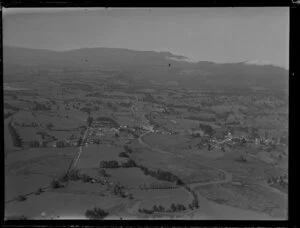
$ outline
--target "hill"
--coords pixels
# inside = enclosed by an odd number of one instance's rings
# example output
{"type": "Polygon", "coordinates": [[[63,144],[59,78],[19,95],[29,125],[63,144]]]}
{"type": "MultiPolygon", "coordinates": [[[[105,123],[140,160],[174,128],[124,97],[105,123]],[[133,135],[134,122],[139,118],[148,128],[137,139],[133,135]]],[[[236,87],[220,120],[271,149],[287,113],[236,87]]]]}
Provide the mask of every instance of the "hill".
{"type": "Polygon", "coordinates": [[[172,84],[191,87],[214,86],[252,87],[256,86],[274,89],[286,89],[288,82],[288,71],[281,67],[270,65],[256,65],[245,62],[235,63],[216,63],[204,61],[198,62],[194,62],[186,61],[187,57],[175,55],[168,52],[140,51],[136,51],[127,49],[107,48],[86,48],[68,51],[60,51],[40,50],[16,47],[3,47],[4,67],[4,81],[21,80],[28,80],[33,76],[46,76],[50,72],[55,72],[62,77],[68,72],[79,72],[87,74],[97,77],[101,75],[105,72],[115,77],[122,77],[122,81],[127,78],[130,82],[145,83],[153,82],[168,85],[172,84]]]}

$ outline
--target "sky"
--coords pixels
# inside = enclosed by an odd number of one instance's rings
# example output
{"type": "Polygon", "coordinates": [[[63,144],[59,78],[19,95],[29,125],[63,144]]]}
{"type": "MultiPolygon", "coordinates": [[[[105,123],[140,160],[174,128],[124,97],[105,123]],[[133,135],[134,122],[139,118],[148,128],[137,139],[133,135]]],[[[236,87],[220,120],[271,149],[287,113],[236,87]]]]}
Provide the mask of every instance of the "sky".
{"type": "Polygon", "coordinates": [[[40,49],[65,50],[94,47],[126,48],[136,50],[144,50],[166,52],[185,56],[196,61],[233,62],[248,61],[252,63],[269,63],[287,68],[289,63],[289,9],[285,7],[238,8],[228,7],[224,8],[122,8],[106,9],[100,8],[78,8],[60,9],[56,8],[40,9],[7,9],[3,8],[3,45],[40,49]]]}

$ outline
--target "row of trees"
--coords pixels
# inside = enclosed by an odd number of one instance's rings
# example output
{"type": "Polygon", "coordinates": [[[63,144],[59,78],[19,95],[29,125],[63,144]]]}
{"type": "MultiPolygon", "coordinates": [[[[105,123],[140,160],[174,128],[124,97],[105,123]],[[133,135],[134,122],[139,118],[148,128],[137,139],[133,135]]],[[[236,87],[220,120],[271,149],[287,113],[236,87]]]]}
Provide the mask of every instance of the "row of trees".
{"type": "Polygon", "coordinates": [[[8,128],[12,138],[14,146],[19,147],[23,146],[22,145],[22,140],[20,136],[15,128],[12,123],[11,121],[8,125],[8,128]]]}
{"type": "Polygon", "coordinates": [[[184,183],[175,175],[170,172],[159,169],[156,171],[150,170],[146,167],[139,165],[135,166],[139,168],[143,171],[143,172],[145,175],[149,175],[159,180],[167,181],[171,182],[175,182],[178,185],[184,185],[184,183]]]}
{"type": "Polygon", "coordinates": [[[152,214],[156,212],[161,212],[159,213],[166,212],[181,212],[187,210],[187,209],[184,205],[180,204],[173,204],[175,203],[171,204],[170,208],[165,208],[164,206],[160,205],[158,205],[160,206],[154,205],[152,209],[139,208],[138,212],[139,211],[141,213],[148,214],[152,214]]]}
{"type": "Polygon", "coordinates": [[[100,208],[95,207],[95,208],[91,210],[87,210],[85,213],[85,216],[90,219],[95,220],[101,220],[105,218],[109,213],[100,208]]]}
{"type": "MultiPolygon", "coordinates": [[[[39,141],[35,140],[31,141],[30,142],[30,147],[36,148],[41,146],[39,141]]],[[[43,146],[43,145],[42,144],[42,146],[43,146]]]]}
{"type": "Polygon", "coordinates": [[[4,119],[6,119],[15,113],[13,112],[7,112],[9,113],[4,113],[4,119]]]}
{"type": "Polygon", "coordinates": [[[137,167],[137,165],[134,160],[129,159],[129,160],[125,162],[120,164],[116,161],[113,160],[109,161],[101,161],[100,164],[100,168],[130,168],[137,167]]]}
{"type": "Polygon", "coordinates": [[[116,161],[112,160],[110,161],[101,161],[100,164],[100,168],[119,168],[119,163],[116,161]]]}
{"type": "Polygon", "coordinates": [[[4,109],[10,109],[14,111],[19,111],[20,109],[11,105],[10,104],[5,102],[4,105],[4,109]]]}
{"type": "Polygon", "coordinates": [[[34,104],[33,110],[38,111],[38,110],[45,111],[50,111],[51,109],[50,105],[46,105],[41,103],[39,103],[35,101],[33,102],[34,104]]]}
{"type": "Polygon", "coordinates": [[[92,126],[93,118],[92,116],[88,116],[87,120],[87,124],[90,128],[92,126]]]}

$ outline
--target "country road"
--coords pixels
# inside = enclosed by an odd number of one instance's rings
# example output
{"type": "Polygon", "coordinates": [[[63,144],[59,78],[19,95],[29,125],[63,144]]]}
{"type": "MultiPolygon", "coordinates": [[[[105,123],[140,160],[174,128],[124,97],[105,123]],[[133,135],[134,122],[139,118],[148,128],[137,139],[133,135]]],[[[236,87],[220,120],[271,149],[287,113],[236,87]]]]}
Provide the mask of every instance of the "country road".
{"type": "Polygon", "coordinates": [[[79,159],[80,159],[80,158],[82,151],[82,144],[84,143],[88,130],[89,132],[89,127],[88,127],[85,132],[83,137],[81,145],[80,144],[78,155],[73,165],[73,167],[76,167],[77,164],[79,159]]]}

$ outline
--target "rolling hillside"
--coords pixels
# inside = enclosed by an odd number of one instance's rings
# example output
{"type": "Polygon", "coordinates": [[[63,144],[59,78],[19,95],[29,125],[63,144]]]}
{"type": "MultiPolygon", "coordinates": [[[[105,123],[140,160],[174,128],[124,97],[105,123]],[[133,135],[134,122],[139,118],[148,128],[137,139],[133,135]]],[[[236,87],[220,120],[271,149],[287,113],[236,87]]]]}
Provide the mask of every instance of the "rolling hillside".
{"type": "Polygon", "coordinates": [[[288,84],[288,71],[280,67],[269,65],[257,65],[240,62],[241,63],[217,63],[202,61],[197,63],[186,61],[184,56],[177,56],[167,52],[141,51],[135,51],[126,49],[104,48],[86,48],[68,51],[60,51],[41,50],[13,47],[4,47],[3,51],[4,61],[4,81],[23,80],[28,80],[32,77],[37,76],[43,77],[49,76],[48,72],[63,77],[67,73],[74,72],[96,77],[101,75],[105,72],[117,77],[122,77],[123,80],[127,78],[131,82],[153,82],[165,84],[197,87],[202,86],[220,86],[251,87],[255,86],[264,87],[272,89],[286,89],[288,84]]]}

